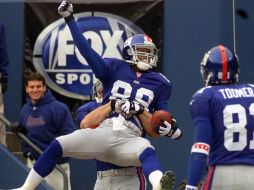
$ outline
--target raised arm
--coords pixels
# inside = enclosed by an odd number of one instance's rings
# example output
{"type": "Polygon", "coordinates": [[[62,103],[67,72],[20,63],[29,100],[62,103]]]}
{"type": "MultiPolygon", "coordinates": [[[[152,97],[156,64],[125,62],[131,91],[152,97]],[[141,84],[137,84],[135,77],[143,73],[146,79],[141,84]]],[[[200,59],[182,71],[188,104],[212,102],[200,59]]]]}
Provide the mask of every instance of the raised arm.
{"type": "Polygon", "coordinates": [[[73,14],[73,7],[70,1],[63,0],[62,2],[58,8],[58,13],[63,17],[71,32],[74,42],[81,54],[86,60],[89,65],[95,74],[97,78],[102,79],[106,70],[105,62],[104,61],[100,55],[99,55],[93,50],[88,42],[78,27],[74,17],[73,14]]]}

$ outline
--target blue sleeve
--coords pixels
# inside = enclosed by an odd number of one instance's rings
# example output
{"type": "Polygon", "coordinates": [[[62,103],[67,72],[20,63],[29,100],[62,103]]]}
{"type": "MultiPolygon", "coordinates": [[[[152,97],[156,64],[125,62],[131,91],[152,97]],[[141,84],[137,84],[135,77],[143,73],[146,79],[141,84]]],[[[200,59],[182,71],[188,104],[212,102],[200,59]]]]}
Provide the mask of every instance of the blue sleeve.
{"type": "Polygon", "coordinates": [[[165,97],[165,99],[161,99],[161,100],[157,102],[156,109],[154,110],[164,110],[168,112],[169,112],[169,105],[168,107],[169,96],[165,97]]]}
{"type": "Polygon", "coordinates": [[[192,153],[189,158],[189,165],[187,179],[187,184],[193,186],[197,187],[199,183],[202,179],[203,175],[205,174],[205,170],[207,163],[207,156],[205,154],[199,153],[192,153]]]}
{"type": "Polygon", "coordinates": [[[103,59],[93,50],[88,42],[85,38],[82,33],[78,27],[76,22],[73,16],[66,21],[66,22],[69,27],[70,30],[75,44],[83,57],[84,57],[91,68],[95,74],[96,77],[101,80],[104,78],[106,71],[106,65],[103,59]]]}
{"type": "Polygon", "coordinates": [[[201,121],[206,121],[210,122],[211,115],[211,111],[210,104],[211,106],[210,100],[212,96],[212,94],[208,87],[204,88],[203,88],[196,92],[192,98],[191,102],[190,103],[190,112],[194,125],[195,126],[196,126],[196,122],[201,121]]]}
{"type": "Polygon", "coordinates": [[[82,106],[78,109],[77,110],[75,113],[75,121],[78,126],[80,126],[80,124],[82,120],[90,111],[87,107],[88,107],[86,103],[85,105],[82,106]]]}
{"type": "Polygon", "coordinates": [[[21,127],[21,133],[26,134],[27,134],[28,130],[27,125],[26,127],[26,122],[24,118],[24,116],[26,112],[26,105],[24,105],[21,109],[19,119],[19,127],[21,127]]]}
{"type": "Polygon", "coordinates": [[[167,101],[163,101],[165,102],[160,102],[155,110],[164,110],[168,112],[169,112],[168,105],[167,101]]]}
{"type": "Polygon", "coordinates": [[[171,83],[166,79],[167,80],[163,79],[165,80],[162,87],[160,88],[164,90],[162,91],[164,92],[160,93],[155,110],[164,110],[169,112],[169,109],[168,102],[171,95],[172,87],[171,83]]]}
{"type": "Polygon", "coordinates": [[[1,80],[7,83],[8,79],[8,73],[7,69],[9,64],[9,61],[7,49],[5,33],[4,27],[0,22],[0,66],[1,80]]]}
{"type": "Polygon", "coordinates": [[[80,126],[80,124],[82,120],[86,115],[100,106],[102,104],[95,102],[97,101],[91,101],[87,103],[78,108],[75,113],[75,121],[78,126],[80,126]]]}
{"type": "MultiPolygon", "coordinates": [[[[205,169],[207,165],[207,158],[208,156],[206,154],[197,152],[192,152],[189,158],[189,163],[187,179],[187,184],[190,185],[194,186],[198,186],[198,185],[200,181],[203,177],[205,173],[205,169]]],[[[195,129],[196,129],[195,138],[195,143],[204,143],[210,145],[212,141],[213,136],[212,127],[211,123],[207,121],[198,121],[200,122],[196,122],[195,129]]]]}
{"type": "Polygon", "coordinates": [[[55,115],[54,119],[55,125],[58,129],[59,133],[59,137],[61,135],[65,135],[71,133],[77,129],[77,128],[75,124],[72,116],[70,112],[68,107],[64,104],[60,103],[60,106],[55,106],[55,110],[54,111],[55,115]]]}
{"type": "Polygon", "coordinates": [[[202,142],[210,145],[212,143],[213,133],[212,126],[210,122],[206,121],[200,121],[196,123],[195,128],[195,143],[198,142],[202,142]]]}

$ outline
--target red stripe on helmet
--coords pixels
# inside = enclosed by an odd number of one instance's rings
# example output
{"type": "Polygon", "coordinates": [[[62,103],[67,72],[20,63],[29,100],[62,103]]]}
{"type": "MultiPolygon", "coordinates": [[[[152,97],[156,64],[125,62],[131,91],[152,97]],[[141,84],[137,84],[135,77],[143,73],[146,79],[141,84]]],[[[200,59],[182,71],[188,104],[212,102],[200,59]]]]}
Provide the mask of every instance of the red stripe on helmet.
{"type": "Polygon", "coordinates": [[[145,40],[145,41],[150,42],[152,42],[152,40],[149,36],[145,34],[144,36],[145,40]]]}
{"type": "Polygon", "coordinates": [[[223,81],[227,80],[227,64],[228,66],[227,62],[227,59],[226,50],[224,46],[219,46],[220,48],[222,60],[222,79],[223,81]]]}

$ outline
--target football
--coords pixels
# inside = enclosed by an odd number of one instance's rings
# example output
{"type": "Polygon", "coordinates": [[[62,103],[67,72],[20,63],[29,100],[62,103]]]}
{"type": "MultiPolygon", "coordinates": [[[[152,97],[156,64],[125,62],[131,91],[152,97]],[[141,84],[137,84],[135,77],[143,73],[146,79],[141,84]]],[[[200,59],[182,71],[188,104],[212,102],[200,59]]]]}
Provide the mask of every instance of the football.
{"type": "Polygon", "coordinates": [[[157,128],[157,126],[159,126],[163,124],[163,121],[166,121],[170,123],[171,125],[172,121],[172,115],[168,112],[164,110],[157,110],[159,111],[155,111],[152,116],[151,119],[151,124],[152,130],[156,133],[158,133],[157,128]]]}

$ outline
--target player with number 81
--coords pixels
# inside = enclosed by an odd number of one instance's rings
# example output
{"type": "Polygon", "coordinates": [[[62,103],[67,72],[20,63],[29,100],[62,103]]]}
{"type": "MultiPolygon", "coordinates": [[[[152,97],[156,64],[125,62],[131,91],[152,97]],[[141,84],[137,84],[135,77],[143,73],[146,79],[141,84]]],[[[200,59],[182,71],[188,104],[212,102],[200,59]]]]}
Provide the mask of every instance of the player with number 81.
{"type": "Polygon", "coordinates": [[[254,174],[254,145],[253,141],[254,121],[254,84],[236,84],[238,80],[239,65],[237,55],[224,46],[220,45],[208,51],[201,62],[201,73],[206,87],[197,91],[192,98],[190,105],[190,109],[193,122],[195,126],[195,141],[192,147],[190,156],[188,174],[186,190],[198,190],[198,184],[203,177],[205,169],[208,163],[209,169],[206,180],[204,185],[204,189],[219,190],[217,189],[228,190],[236,189],[246,190],[253,189],[254,183],[252,177],[254,174]]]}

